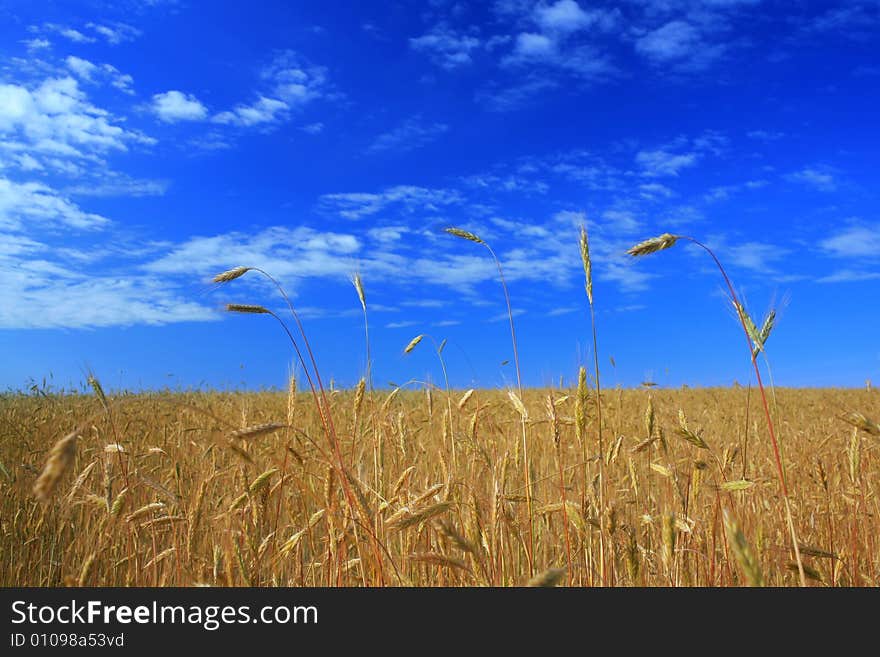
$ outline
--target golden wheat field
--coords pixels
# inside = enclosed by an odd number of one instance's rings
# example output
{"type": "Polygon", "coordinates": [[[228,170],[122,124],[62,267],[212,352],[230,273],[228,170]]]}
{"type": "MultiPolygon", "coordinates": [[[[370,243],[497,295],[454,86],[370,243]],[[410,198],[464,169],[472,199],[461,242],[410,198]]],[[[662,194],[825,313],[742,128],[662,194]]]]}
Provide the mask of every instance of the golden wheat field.
{"type": "Polygon", "coordinates": [[[0,534],[0,586],[338,586],[504,586],[534,584],[589,586],[795,586],[802,580],[809,586],[876,586],[880,581],[879,429],[869,418],[880,417],[880,393],[870,389],[779,389],[769,396],[786,475],[793,527],[788,527],[772,452],[754,388],[602,390],[602,448],[594,389],[527,389],[522,396],[498,390],[327,390],[327,418],[322,418],[308,390],[270,393],[148,393],[105,396],[96,381],[97,395],[4,396],[0,402],[0,534]],[[330,419],[339,443],[329,445],[323,426],[330,419]]]}

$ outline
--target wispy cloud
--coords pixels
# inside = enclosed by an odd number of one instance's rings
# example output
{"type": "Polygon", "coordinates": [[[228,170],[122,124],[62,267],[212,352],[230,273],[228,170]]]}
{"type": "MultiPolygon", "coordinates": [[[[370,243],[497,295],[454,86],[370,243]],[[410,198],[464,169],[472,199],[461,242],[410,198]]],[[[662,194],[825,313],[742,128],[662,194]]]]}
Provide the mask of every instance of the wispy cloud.
{"type": "Polygon", "coordinates": [[[511,86],[501,86],[496,84],[480,90],[476,94],[476,100],[485,106],[488,110],[498,112],[506,112],[518,110],[532,103],[542,93],[547,92],[559,86],[558,82],[539,76],[533,76],[511,86]]]}
{"type": "Polygon", "coordinates": [[[677,176],[681,170],[694,166],[698,160],[699,156],[696,152],[675,153],[664,150],[655,150],[651,151],[640,151],[636,156],[636,162],[641,168],[645,175],[652,177],[658,177],[677,176]]]}
{"type": "Polygon", "coordinates": [[[0,177],[0,226],[5,230],[17,232],[36,224],[51,225],[56,223],[79,229],[94,229],[103,227],[109,223],[108,219],[100,215],[84,211],[78,206],[45,184],[34,182],[19,183],[0,177]]]}
{"type": "Polygon", "coordinates": [[[133,40],[140,36],[141,31],[127,24],[119,22],[100,24],[89,22],[86,27],[102,37],[111,45],[117,45],[124,42],[133,40]]]}
{"type": "Polygon", "coordinates": [[[565,306],[551,309],[545,314],[549,317],[555,317],[562,316],[574,313],[580,309],[576,306],[565,306]]]}
{"type": "Polygon", "coordinates": [[[785,137],[785,133],[771,130],[753,130],[746,133],[749,138],[764,141],[775,141],[785,137]]]}
{"type": "Polygon", "coordinates": [[[261,95],[271,98],[276,98],[284,102],[292,109],[299,108],[319,98],[336,95],[328,81],[326,68],[309,62],[297,52],[290,50],[285,50],[276,55],[270,64],[261,71],[260,78],[269,86],[261,95]]]}
{"type": "MultiPolygon", "coordinates": [[[[75,43],[93,43],[97,41],[96,37],[85,34],[81,31],[65,25],[61,25],[54,23],[44,23],[41,30],[57,34],[75,43]]],[[[32,25],[31,30],[35,32],[40,31],[40,28],[32,25]]]]}
{"type": "Polygon", "coordinates": [[[123,175],[118,174],[114,175],[108,175],[88,183],[79,184],[69,187],[64,190],[67,194],[75,196],[100,197],[131,197],[160,196],[165,194],[170,184],[168,180],[133,179],[123,175]]]}
{"type": "Polygon", "coordinates": [[[609,11],[601,9],[596,9],[585,11],[575,0],[560,0],[549,5],[539,4],[534,11],[535,22],[545,33],[567,35],[577,31],[597,26],[603,29],[610,29],[616,24],[620,16],[619,11],[609,11]]]}
{"type": "Polygon", "coordinates": [[[818,283],[844,283],[868,281],[880,279],[880,272],[874,271],[869,271],[853,269],[842,269],[837,270],[830,274],[816,279],[818,283]]]}
{"type": "Polygon", "coordinates": [[[300,129],[308,134],[315,135],[319,134],[323,131],[325,126],[323,122],[315,122],[302,126],[300,129]]]}
{"type": "Polygon", "coordinates": [[[833,173],[825,167],[806,167],[798,171],[788,175],[789,180],[801,183],[823,192],[830,192],[836,190],[837,186],[837,181],[833,173]]]}
{"type": "Polygon", "coordinates": [[[91,44],[102,40],[110,45],[116,45],[136,39],[141,35],[141,31],[133,26],[120,22],[105,22],[100,23],[89,22],[77,29],[68,25],[49,22],[41,25],[33,25],[28,28],[30,32],[38,34],[53,34],[58,35],[76,44],[91,44]]]}
{"type": "MultiPolygon", "coordinates": [[[[155,94],[152,101],[152,109],[159,119],[167,123],[210,120],[213,124],[243,128],[275,126],[289,119],[297,111],[318,98],[335,95],[329,90],[325,68],[308,64],[297,52],[286,50],[276,55],[269,64],[262,69],[259,75],[259,89],[254,100],[237,104],[232,108],[213,113],[195,95],[176,90],[155,94]]],[[[316,133],[323,129],[323,124],[318,122],[307,125],[304,129],[316,133]]]]}
{"type": "Polygon", "coordinates": [[[444,123],[430,122],[425,122],[419,114],[406,120],[398,126],[377,136],[369,147],[367,152],[378,153],[387,151],[402,152],[414,150],[422,147],[437,139],[448,130],[448,125],[444,123]]]}
{"type": "Polygon", "coordinates": [[[135,94],[132,88],[133,80],[131,75],[121,73],[118,69],[109,64],[95,64],[87,60],[74,56],[68,56],[65,61],[67,67],[81,79],[94,84],[99,81],[107,81],[110,85],[123,92],[131,95],[135,94]]]}
{"type": "Polygon", "coordinates": [[[32,53],[51,48],[51,43],[48,39],[40,38],[35,38],[23,41],[28,51],[32,53]]]}
{"type": "Polygon", "coordinates": [[[125,276],[97,274],[92,268],[76,269],[55,262],[49,249],[43,244],[20,257],[6,257],[3,252],[8,250],[8,237],[0,235],[0,266],[10,273],[0,278],[0,299],[15,301],[0,303],[0,328],[11,329],[34,328],[93,328],[107,326],[126,326],[142,324],[164,324],[182,321],[205,321],[219,318],[219,314],[210,307],[190,300],[180,293],[169,289],[165,281],[158,277],[133,275],[129,273],[125,276]]]}
{"type": "Polygon", "coordinates": [[[777,264],[787,261],[790,252],[788,249],[776,244],[751,241],[730,246],[725,249],[726,257],[733,265],[759,273],[775,273],[777,264]]]}
{"type": "Polygon", "coordinates": [[[724,47],[721,43],[713,45],[705,42],[701,33],[697,28],[683,20],[673,20],[645,34],[637,39],[635,43],[636,51],[655,63],[660,64],[678,63],[686,65],[691,68],[700,69],[704,68],[723,53],[724,47]]]}
{"type": "Polygon", "coordinates": [[[273,123],[279,120],[289,108],[288,104],[280,100],[261,96],[258,100],[249,105],[240,105],[231,110],[222,112],[213,116],[211,120],[215,123],[248,127],[263,124],[273,123]]]}
{"type": "Polygon", "coordinates": [[[194,237],[172,248],[169,253],[143,266],[145,270],[153,273],[180,274],[186,273],[206,276],[242,263],[263,268],[280,276],[307,277],[348,276],[353,267],[352,257],[360,252],[362,245],[358,238],[349,234],[319,231],[305,227],[294,228],[272,227],[253,234],[235,232],[205,237],[194,237]]]}
{"type": "Polygon", "coordinates": [[[435,211],[442,207],[460,203],[462,199],[458,191],[446,189],[435,189],[406,185],[401,185],[388,188],[378,193],[334,193],[322,195],[319,200],[319,207],[322,211],[336,214],[347,219],[358,219],[375,214],[390,206],[398,206],[408,213],[416,210],[427,211],[435,211]]]}
{"type": "Polygon", "coordinates": [[[470,34],[458,32],[441,23],[424,35],[409,39],[410,48],[429,56],[434,63],[446,69],[454,69],[472,63],[472,53],[481,47],[480,39],[470,34]]]}
{"type": "Polygon", "coordinates": [[[876,259],[880,258],[880,224],[871,224],[851,220],[850,225],[820,241],[819,246],[829,255],[841,258],[869,258],[876,259]]]}

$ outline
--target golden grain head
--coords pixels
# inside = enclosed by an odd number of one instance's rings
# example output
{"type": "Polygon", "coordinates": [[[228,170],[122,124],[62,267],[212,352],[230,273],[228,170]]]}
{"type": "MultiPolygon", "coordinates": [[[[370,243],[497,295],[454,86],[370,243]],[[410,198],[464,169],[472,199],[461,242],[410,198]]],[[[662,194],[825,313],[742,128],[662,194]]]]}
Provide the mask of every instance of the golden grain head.
{"type": "Polygon", "coordinates": [[[470,232],[454,227],[449,227],[445,229],[445,232],[451,235],[474,242],[480,244],[486,244],[483,240],[476,235],[470,232]]]}
{"type": "Polygon", "coordinates": [[[457,404],[459,410],[462,410],[467,404],[472,397],[475,391],[472,387],[466,391],[459,400],[457,404]]]}
{"type": "Polygon", "coordinates": [[[216,283],[227,283],[240,277],[252,269],[251,267],[239,266],[215,275],[212,280],[216,283]]]}
{"type": "Polygon", "coordinates": [[[406,346],[404,350],[404,354],[409,354],[423,339],[425,335],[421,334],[413,338],[406,346]]]}
{"type": "Polygon", "coordinates": [[[45,466],[33,487],[33,494],[40,501],[45,501],[49,499],[58,483],[67,470],[71,467],[75,459],[77,441],[80,432],[74,431],[55,443],[48,456],[45,466]]]}
{"type": "Polygon", "coordinates": [[[580,237],[579,241],[581,258],[585,274],[585,287],[590,305],[593,303],[593,290],[592,261],[590,255],[588,234],[584,225],[580,226],[580,237]]]}
{"type": "Polygon", "coordinates": [[[651,238],[637,244],[627,250],[626,254],[636,257],[648,255],[672,247],[680,237],[665,232],[663,235],[651,238]]]}
{"type": "Polygon", "coordinates": [[[269,422],[243,428],[238,430],[232,431],[229,435],[231,438],[249,440],[266,435],[287,427],[285,423],[269,422]]]}

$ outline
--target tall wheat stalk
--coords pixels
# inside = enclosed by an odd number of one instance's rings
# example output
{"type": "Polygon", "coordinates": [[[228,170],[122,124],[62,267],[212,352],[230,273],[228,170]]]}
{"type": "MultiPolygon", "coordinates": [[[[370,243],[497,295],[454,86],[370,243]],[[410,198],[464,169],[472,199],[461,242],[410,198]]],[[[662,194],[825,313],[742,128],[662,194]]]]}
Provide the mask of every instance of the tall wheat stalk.
{"type": "MultiPolygon", "coordinates": [[[[585,288],[589,304],[592,333],[595,380],[596,388],[597,428],[600,457],[599,462],[599,518],[604,517],[605,509],[606,489],[604,468],[605,454],[603,434],[602,417],[601,389],[597,337],[597,331],[593,295],[592,261],[590,254],[588,232],[583,224],[580,229],[580,251],[585,277],[585,288]]],[[[600,551],[600,576],[603,586],[608,584],[606,568],[604,531],[600,529],[599,537],[600,551]]]]}
{"type": "MultiPolygon", "coordinates": [[[[783,465],[774,426],[761,376],[746,319],[745,313],[739,311],[738,315],[745,337],[750,360],[756,376],[773,450],[778,479],[783,496],[785,513],[798,568],[801,587],[806,587],[805,575],[799,545],[791,512],[790,499],[783,465]]],[[[721,273],[726,284],[733,303],[738,309],[742,309],[742,305],[726,272],[716,255],[709,247],[690,236],[666,234],[651,238],[633,246],[627,252],[630,256],[638,257],[651,254],[672,247],[678,240],[683,239],[691,242],[709,254],[721,273]]]]}
{"type": "MultiPolygon", "coordinates": [[[[454,227],[444,229],[448,234],[482,245],[488,250],[494,261],[498,272],[506,303],[511,335],[519,398],[522,399],[522,383],[513,315],[506,281],[501,264],[494,251],[488,243],[473,233],[454,227]]],[[[524,476],[526,485],[526,495],[529,531],[529,542],[527,554],[528,558],[529,576],[534,575],[534,536],[532,488],[526,424],[526,415],[521,413],[520,419],[522,443],[524,476]]]]}
{"type": "MultiPolygon", "coordinates": [[[[373,386],[371,348],[368,317],[364,286],[359,272],[352,275],[352,282],[354,286],[363,312],[366,356],[365,385],[369,392],[371,426],[373,437],[374,483],[376,491],[383,491],[383,478],[382,453],[383,449],[381,432],[378,431],[376,424],[375,401],[375,391],[373,386]]],[[[377,532],[378,530],[378,516],[377,518],[377,532]]]]}

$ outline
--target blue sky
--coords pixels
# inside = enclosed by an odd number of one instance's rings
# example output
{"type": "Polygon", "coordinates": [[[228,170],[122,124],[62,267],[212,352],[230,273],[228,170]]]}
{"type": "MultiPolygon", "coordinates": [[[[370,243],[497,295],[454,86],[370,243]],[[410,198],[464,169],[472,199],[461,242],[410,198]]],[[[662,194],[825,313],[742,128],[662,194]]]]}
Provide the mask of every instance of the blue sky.
{"type": "Polygon", "coordinates": [[[365,355],[361,309],[349,276],[359,270],[366,289],[376,385],[442,378],[428,339],[406,357],[402,348],[418,333],[441,339],[453,385],[502,386],[515,381],[503,295],[486,250],[442,233],[450,224],[476,232],[494,246],[508,277],[526,384],[569,382],[592,352],[577,234],[583,222],[591,234],[601,363],[606,384],[637,385],[648,378],[662,385],[726,385],[749,380],[744,343],[720,278],[705,255],[684,245],[636,262],[623,254],[628,246],[663,231],[691,235],[713,246],[757,320],[773,303],[781,306],[779,325],[766,347],[777,384],[862,386],[868,377],[879,381],[880,197],[878,157],[880,3],[737,0],[418,2],[212,2],[157,0],[42,2],[4,1],[0,11],[0,387],[17,389],[49,376],[56,387],[79,386],[90,369],[112,388],[282,386],[294,360],[289,344],[271,317],[224,314],[226,302],[255,303],[282,310],[270,286],[251,274],[218,289],[211,275],[237,265],[261,266],[281,280],[301,314],[325,378],[350,386],[364,373],[365,355]]]}

